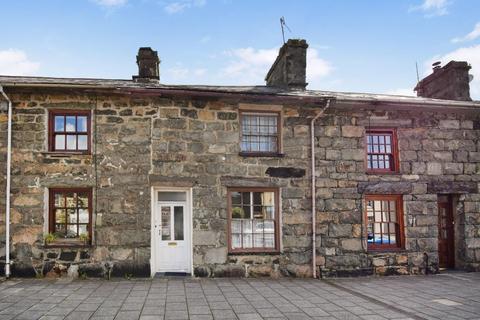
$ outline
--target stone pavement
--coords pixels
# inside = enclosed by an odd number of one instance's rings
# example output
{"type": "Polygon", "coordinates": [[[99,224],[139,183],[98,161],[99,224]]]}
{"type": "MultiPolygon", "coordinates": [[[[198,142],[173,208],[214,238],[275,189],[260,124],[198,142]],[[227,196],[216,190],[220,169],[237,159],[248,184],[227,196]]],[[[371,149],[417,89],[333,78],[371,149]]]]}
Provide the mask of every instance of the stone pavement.
{"type": "Polygon", "coordinates": [[[94,280],[57,280],[15,279],[0,283],[0,320],[7,319],[144,319],[242,319],[246,320],[265,319],[474,319],[480,319],[480,273],[449,273],[439,275],[319,280],[305,279],[187,279],[94,280]]]}

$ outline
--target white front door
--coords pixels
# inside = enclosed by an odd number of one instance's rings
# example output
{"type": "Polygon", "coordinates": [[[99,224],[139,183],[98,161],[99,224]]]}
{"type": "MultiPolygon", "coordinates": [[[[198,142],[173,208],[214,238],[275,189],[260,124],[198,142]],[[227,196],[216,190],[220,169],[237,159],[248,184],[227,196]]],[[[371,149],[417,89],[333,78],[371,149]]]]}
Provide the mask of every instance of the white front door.
{"type": "Polygon", "coordinates": [[[176,272],[191,273],[190,226],[191,220],[186,191],[158,191],[156,197],[156,204],[154,220],[154,232],[155,268],[155,272],[176,272]]]}

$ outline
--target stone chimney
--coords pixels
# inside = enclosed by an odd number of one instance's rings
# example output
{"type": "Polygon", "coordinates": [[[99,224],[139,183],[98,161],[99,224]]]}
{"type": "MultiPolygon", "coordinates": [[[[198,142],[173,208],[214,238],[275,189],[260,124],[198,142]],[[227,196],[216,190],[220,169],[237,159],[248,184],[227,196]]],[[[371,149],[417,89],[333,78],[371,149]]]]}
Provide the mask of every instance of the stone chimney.
{"type": "Polygon", "coordinates": [[[290,39],[280,48],[278,56],[267,74],[265,79],[268,87],[277,87],[292,90],[305,90],[307,85],[306,80],[306,56],[308,45],[305,39],[290,39]]]}
{"type": "Polygon", "coordinates": [[[471,101],[469,83],[471,79],[469,75],[469,71],[471,67],[467,62],[461,61],[451,61],[443,67],[440,67],[440,62],[433,63],[433,72],[417,84],[414,90],[417,92],[417,96],[422,97],[450,100],[471,101]]]}
{"type": "Polygon", "coordinates": [[[132,77],[134,81],[141,82],[159,81],[159,64],[160,62],[157,51],[152,50],[150,47],[140,47],[137,55],[138,75],[132,77]]]}

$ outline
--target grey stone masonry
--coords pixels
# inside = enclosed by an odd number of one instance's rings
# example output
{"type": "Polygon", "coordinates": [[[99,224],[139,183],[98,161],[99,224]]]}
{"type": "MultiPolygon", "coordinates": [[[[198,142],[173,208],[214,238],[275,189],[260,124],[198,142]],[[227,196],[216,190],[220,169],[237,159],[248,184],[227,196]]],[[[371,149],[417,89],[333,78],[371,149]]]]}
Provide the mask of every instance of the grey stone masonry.
{"type": "Polygon", "coordinates": [[[267,86],[271,86],[283,88],[305,90],[307,85],[306,80],[306,57],[308,45],[305,40],[293,39],[289,39],[280,49],[278,56],[268,73],[265,79],[267,83],[267,86]]]}
{"type": "Polygon", "coordinates": [[[461,61],[452,61],[442,67],[438,66],[433,68],[433,73],[420,81],[415,88],[418,96],[431,98],[451,100],[458,100],[471,101],[469,84],[470,80],[469,71],[471,67],[467,62],[461,61]]]}
{"type": "MultiPolygon", "coordinates": [[[[248,97],[232,95],[222,98],[175,94],[159,96],[53,89],[12,89],[8,93],[14,103],[11,236],[14,275],[51,275],[122,276],[137,275],[150,276],[151,187],[191,187],[193,191],[193,275],[209,277],[233,276],[308,277],[312,275],[311,212],[310,121],[325,103],[271,101],[257,96],[248,97]],[[280,252],[266,254],[228,254],[227,186],[260,186],[278,188],[280,196],[280,252]],[[52,187],[93,187],[93,245],[79,248],[45,246],[42,237],[47,227],[48,190],[52,187]],[[247,157],[240,155],[240,137],[239,110],[246,107],[264,110],[280,110],[283,156],[247,157]],[[54,109],[90,110],[92,114],[92,154],[52,154],[47,147],[47,112],[54,109]]],[[[314,136],[315,152],[317,240],[315,250],[318,271],[324,276],[379,274],[417,274],[438,271],[438,194],[453,193],[456,200],[457,230],[457,268],[480,271],[480,138],[480,113],[430,111],[414,108],[394,110],[378,106],[343,108],[338,103],[316,122],[314,136]],[[400,251],[372,252],[366,249],[363,211],[366,194],[402,194],[406,246],[400,251]],[[365,131],[375,127],[388,127],[397,129],[399,153],[399,172],[391,174],[366,174],[365,159],[365,131]]],[[[0,158],[5,159],[6,113],[0,113],[0,158]]],[[[4,174],[0,178],[0,206],[4,207],[4,174]]],[[[4,243],[5,226],[3,213],[0,217],[0,240],[4,243]]]]}
{"type": "Polygon", "coordinates": [[[138,75],[133,76],[133,80],[140,82],[147,82],[151,80],[155,80],[159,81],[160,77],[159,70],[159,66],[160,62],[157,51],[155,51],[148,47],[143,47],[139,49],[137,57],[138,75]]]}

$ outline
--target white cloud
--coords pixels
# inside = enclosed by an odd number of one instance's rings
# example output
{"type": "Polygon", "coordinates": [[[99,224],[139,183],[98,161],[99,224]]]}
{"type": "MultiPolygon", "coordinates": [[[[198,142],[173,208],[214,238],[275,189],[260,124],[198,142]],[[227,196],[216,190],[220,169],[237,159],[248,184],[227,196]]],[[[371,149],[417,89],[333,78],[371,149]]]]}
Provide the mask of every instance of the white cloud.
{"type": "Polygon", "coordinates": [[[235,82],[241,84],[257,84],[262,83],[265,76],[276,57],[278,52],[278,48],[268,49],[256,49],[250,47],[246,48],[241,48],[227,51],[223,53],[231,58],[226,67],[221,70],[221,76],[228,78],[235,79],[235,82]]]}
{"type": "Polygon", "coordinates": [[[480,22],[475,25],[473,30],[469,33],[466,35],[462,37],[458,37],[451,40],[454,43],[470,41],[474,40],[480,37],[480,22]]]}
{"type": "Polygon", "coordinates": [[[315,80],[326,76],[331,73],[333,69],[331,65],[327,60],[321,59],[318,55],[318,51],[315,49],[309,49],[307,52],[307,71],[306,69],[307,82],[315,80]]]}
{"type": "Polygon", "coordinates": [[[387,91],[385,94],[393,95],[408,96],[416,96],[412,86],[412,88],[399,88],[387,91]]]}
{"type": "Polygon", "coordinates": [[[166,82],[179,82],[186,83],[201,82],[201,78],[207,74],[207,69],[201,68],[196,68],[192,69],[187,67],[180,63],[177,63],[175,66],[165,69],[162,75],[162,78],[166,78],[166,82]]]}
{"type": "Polygon", "coordinates": [[[480,44],[468,47],[463,47],[443,55],[438,55],[434,57],[425,63],[426,74],[431,74],[431,64],[436,61],[441,61],[444,65],[452,60],[459,61],[467,61],[471,66],[470,74],[475,78],[470,83],[470,91],[472,99],[480,99],[480,44]]]}
{"type": "Polygon", "coordinates": [[[41,65],[37,62],[30,61],[24,51],[16,49],[9,49],[5,50],[0,50],[0,74],[5,75],[14,75],[18,76],[25,75],[34,75],[38,70],[41,65]]]}
{"type": "Polygon", "coordinates": [[[180,13],[187,9],[195,7],[202,7],[206,4],[206,0],[180,0],[178,1],[170,2],[166,5],[164,6],[164,10],[169,14],[173,14],[180,13]]]}
{"type": "Polygon", "coordinates": [[[90,0],[93,2],[103,7],[111,8],[115,7],[119,7],[124,5],[126,4],[128,0],[90,0]]]}
{"type": "Polygon", "coordinates": [[[169,14],[173,14],[181,12],[187,7],[187,3],[185,2],[175,2],[169,4],[164,7],[165,11],[169,14]]]}
{"type": "MultiPolygon", "coordinates": [[[[226,78],[234,79],[238,84],[260,84],[264,83],[264,79],[268,71],[278,55],[278,48],[266,49],[256,49],[249,47],[230,50],[223,53],[231,58],[226,67],[221,70],[221,75],[226,78]]],[[[315,81],[330,74],[333,69],[329,62],[320,58],[316,49],[309,49],[307,52],[307,68],[306,72],[307,82],[315,86],[315,81]]]]}
{"type": "Polygon", "coordinates": [[[448,7],[451,3],[450,1],[446,0],[423,0],[423,3],[419,5],[410,7],[410,11],[422,11],[424,12],[426,17],[440,16],[447,15],[448,13],[448,7]]]}

